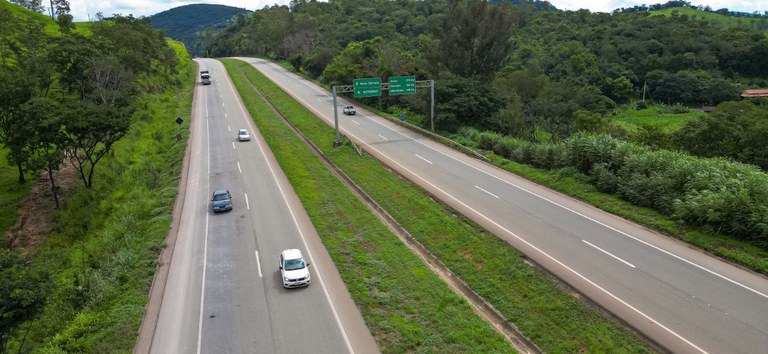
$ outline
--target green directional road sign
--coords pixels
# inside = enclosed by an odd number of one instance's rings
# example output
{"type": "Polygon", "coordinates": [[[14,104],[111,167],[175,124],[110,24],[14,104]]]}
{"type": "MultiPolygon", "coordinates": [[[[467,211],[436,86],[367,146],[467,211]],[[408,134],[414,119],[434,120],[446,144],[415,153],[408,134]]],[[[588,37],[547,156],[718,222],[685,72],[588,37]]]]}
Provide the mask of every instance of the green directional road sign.
{"type": "Polygon", "coordinates": [[[389,95],[396,95],[411,94],[415,93],[416,87],[416,80],[415,76],[402,76],[398,77],[389,77],[389,95]]]}
{"type": "Polygon", "coordinates": [[[353,79],[354,93],[354,97],[358,98],[363,97],[370,97],[381,96],[381,78],[364,78],[362,79],[353,79]]]}

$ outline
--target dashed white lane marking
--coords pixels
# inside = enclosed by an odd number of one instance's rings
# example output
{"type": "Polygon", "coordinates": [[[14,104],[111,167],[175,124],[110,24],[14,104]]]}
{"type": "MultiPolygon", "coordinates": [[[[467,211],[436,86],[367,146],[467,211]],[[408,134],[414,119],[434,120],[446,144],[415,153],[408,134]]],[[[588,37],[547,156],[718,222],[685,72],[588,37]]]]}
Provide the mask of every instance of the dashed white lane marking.
{"type": "Polygon", "coordinates": [[[421,156],[417,154],[415,156],[424,161],[430,164],[432,164],[434,163],[421,156]]]}
{"type": "Polygon", "coordinates": [[[475,186],[476,188],[498,199],[500,198],[500,197],[492,193],[487,190],[483,189],[483,188],[476,185],[475,186]]]}
{"type": "Polygon", "coordinates": [[[637,268],[633,264],[601,248],[585,240],[582,240],[583,243],[585,243],[590,246],[623,263],[627,265],[632,268],[637,268]]]}
{"type": "Polygon", "coordinates": [[[263,277],[261,267],[260,265],[259,254],[258,250],[255,250],[255,255],[257,264],[258,274],[261,279],[263,277]]]}

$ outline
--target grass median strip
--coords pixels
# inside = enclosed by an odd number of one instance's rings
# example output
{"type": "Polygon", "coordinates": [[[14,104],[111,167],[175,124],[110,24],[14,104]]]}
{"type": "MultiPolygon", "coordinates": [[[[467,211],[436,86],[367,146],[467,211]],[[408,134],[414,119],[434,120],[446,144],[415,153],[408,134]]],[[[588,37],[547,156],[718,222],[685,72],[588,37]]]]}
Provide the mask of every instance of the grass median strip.
{"type": "MultiPolygon", "coordinates": [[[[513,352],[505,340],[477,316],[466,302],[457,296],[393,235],[342,183],[279,118],[250,86],[237,67],[240,62],[224,61],[260,131],[267,141],[313,221],[369,328],[384,352],[513,352]]],[[[345,153],[355,153],[349,147],[345,153]]]]}
{"type": "MultiPolygon", "coordinates": [[[[350,147],[332,148],[333,130],[247,64],[239,61],[223,60],[254,118],[307,209],[374,335],[384,351],[400,352],[404,350],[455,351],[459,347],[444,347],[446,334],[464,330],[474,335],[491,330],[484,324],[473,324],[472,328],[458,321],[455,313],[443,313],[460,305],[452,294],[439,301],[435,298],[436,292],[451,292],[442,284],[435,286],[421,282],[436,279],[425,266],[410,268],[421,263],[382,225],[333,177],[287,127],[272,115],[242,75],[247,75],[278,109],[402,225],[456,274],[547,352],[645,352],[652,351],[644,342],[616,323],[603,317],[599,312],[563,291],[559,284],[526,263],[520,253],[449,208],[433,200],[428,194],[392,172],[375,159],[358,157],[350,147]],[[408,328],[402,328],[404,309],[409,309],[408,328]],[[418,302],[425,290],[430,300],[418,302]],[[435,344],[425,348],[421,343],[428,339],[435,344]],[[445,324],[437,324],[434,319],[445,319],[445,324]],[[412,344],[401,344],[404,339],[412,344]]],[[[461,351],[498,351],[484,346],[502,341],[498,335],[474,337],[465,332],[461,351]]]]}

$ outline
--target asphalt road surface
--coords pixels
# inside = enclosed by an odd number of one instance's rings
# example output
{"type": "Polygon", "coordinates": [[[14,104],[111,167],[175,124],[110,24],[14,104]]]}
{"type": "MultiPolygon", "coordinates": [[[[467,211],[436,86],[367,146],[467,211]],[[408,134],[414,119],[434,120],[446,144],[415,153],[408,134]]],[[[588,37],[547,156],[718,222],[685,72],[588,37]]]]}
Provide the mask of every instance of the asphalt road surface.
{"type": "Polygon", "coordinates": [[[242,105],[221,63],[213,60],[198,59],[199,69],[210,71],[213,84],[204,86],[197,82],[192,122],[188,180],[180,225],[150,352],[162,353],[378,353],[378,348],[295,194],[242,105]],[[307,288],[283,289],[278,266],[278,254],[286,248],[299,248],[310,265],[312,282],[307,288]],[[213,214],[208,200],[215,189],[229,189],[233,196],[233,211],[213,214]],[[251,132],[252,141],[237,142],[237,131],[244,128],[251,132]]]}
{"type": "MultiPolygon", "coordinates": [[[[649,230],[450,149],[380,118],[358,107],[356,116],[341,116],[341,108],[350,102],[338,99],[339,129],[368,152],[503,239],[665,348],[678,353],[768,353],[768,281],[765,277],[724,262],[682,243],[649,230]]],[[[333,127],[333,108],[332,93],[263,59],[239,58],[251,64],[333,127]]]]}

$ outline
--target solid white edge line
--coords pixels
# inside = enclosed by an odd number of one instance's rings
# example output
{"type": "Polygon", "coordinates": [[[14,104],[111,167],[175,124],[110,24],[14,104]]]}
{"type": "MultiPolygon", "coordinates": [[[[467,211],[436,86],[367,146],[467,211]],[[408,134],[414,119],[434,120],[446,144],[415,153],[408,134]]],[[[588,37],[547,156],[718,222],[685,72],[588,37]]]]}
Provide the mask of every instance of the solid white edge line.
{"type": "MultiPolygon", "coordinates": [[[[485,171],[463,161],[459,160],[436,149],[418,140],[410,138],[404,134],[388,127],[375,120],[371,121],[389,130],[399,134],[432,150],[440,154],[500,181],[527,193],[566,210],[622,235],[645,245],[690,265],[752,292],[760,296],[768,299],[768,295],[707,268],[698,264],[652,244],[613,227],[579,212],[549,199],[504,179],[489,172],[485,171]]],[[[345,135],[356,136],[345,130],[345,135]]]]}
{"type": "Polygon", "coordinates": [[[487,190],[483,189],[483,188],[476,185],[475,186],[476,188],[494,197],[498,199],[500,199],[500,197],[492,193],[487,190]]]}
{"type": "Polygon", "coordinates": [[[250,210],[248,198],[247,193],[244,193],[245,197],[246,206],[248,210],[250,210]]]}
{"type": "Polygon", "coordinates": [[[590,246],[623,263],[627,265],[632,268],[637,268],[633,264],[597,246],[587,241],[582,239],[582,242],[585,243],[590,246]]]}
{"type": "MultiPolygon", "coordinates": [[[[209,214],[206,212],[205,227],[205,232],[203,252],[203,265],[201,287],[200,306],[197,345],[197,354],[200,354],[201,350],[202,329],[204,309],[205,287],[207,264],[207,244],[208,236],[209,214]]],[[[208,174],[210,177],[210,121],[206,120],[206,124],[207,154],[207,166],[208,174]]],[[[210,179],[209,177],[206,195],[210,194],[210,179]]]]}
{"type": "MultiPolygon", "coordinates": [[[[296,217],[295,213],[288,200],[285,191],[278,181],[276,172],[269,159],[265,159],[265,160],[281,194],[288,209],[292,219],[297,228],[303,244],[311,263],[315,263],[314,259],[305,240],[305,236],[296,217]]],[[[345,329],[326,287],[321,274],[316,271],[316,275],[336,321],[341,331],[342,336],[349,352],[355,354],[345,329]]],[[[262,142],[258,139],[256,139],[259,148],[264,156],[266,156],[265,147],[262,146],[262,142]]],[[[244,104],[241,101],[239,105],[244,117],[251,117],[245,111],[243,107],[244,104]]]]}
{"type": "Polygon", "coordinates": [[[207,259],[207,250],[208,230],[208,226],[209,214],[206,214],[206,222],[204,243],[203,254],[203,267],[201,287],[200,308],[198,330],[197,354],[201,354],[201,350],[202,330],[204,313],[205,285],[206,281],[207,259]]]}
{"type": "Polygon", "coordinates": [[[258,274],[260,278],[263,278],[262,272],[260,264],[259,254],[258,250],[256,250],[254,251],[255,255],[257,264],[258,274]]]}
{"type": "Polygon", "coordinates": [[[415,154],[415,156],[424,161],[430,164],[432,164],[434,163],[421,156],[417,154],[415,154]]]}
{"type": "MultiPolygon", "coordinates": [[[[420,176],[414,173],[404,166],[388,157],[388,156],[369,144],[363,143],[369,149],[378,153],[382,156],[424,182],[473,212],[480,217],[486,220],[507,233],[535,250],[575,275],[630,309],[658,326],[674,336],[702,353],[708,353],[683,337],[662,324],[605,289],[574,270],[529,242],[487,217],[441,189],[420,176]]],[[[439,153],[499,180],[545,200],[549,200],[530,191],[526,190],[503,179],[445,154],[417,140],[413,140],[439,153]]],[[[339,129],[343,131],[347,135],[357,137],[350,133],[341,127],[339,129]]],[[[551,201],[550,202],[571,211],[573,210],[551,201]]],[[[305,100],[298,98],[305,106],[309,106],[305,100]]],[[[377,124],[385,126],[375,120],[370,120],[377,124]]],[[[608,227],[607,225],[598,222],[598,224],[608,227]]],[[[597,221],[587,217],[590,220],[597,221]]],[[[578,215],[587,216],[577,213],[578,215]]]]}
{"type": "Polygon", "coordinates": [[[641,311],[607,290],[550,255],[516,234],[491,219],[480,213],[460,200],[431,183],[425,179],[417,175],[402,165],[387,156],[373,146],[366,144],[369,150],[375,151],[392,163],[407,171],[433,188],[443,194],[487,221],[533,249],[578,277],[615,300],[658,326],[675,337],[702,353],[708,353],[691,342],[653,318],[641,311]]]}

